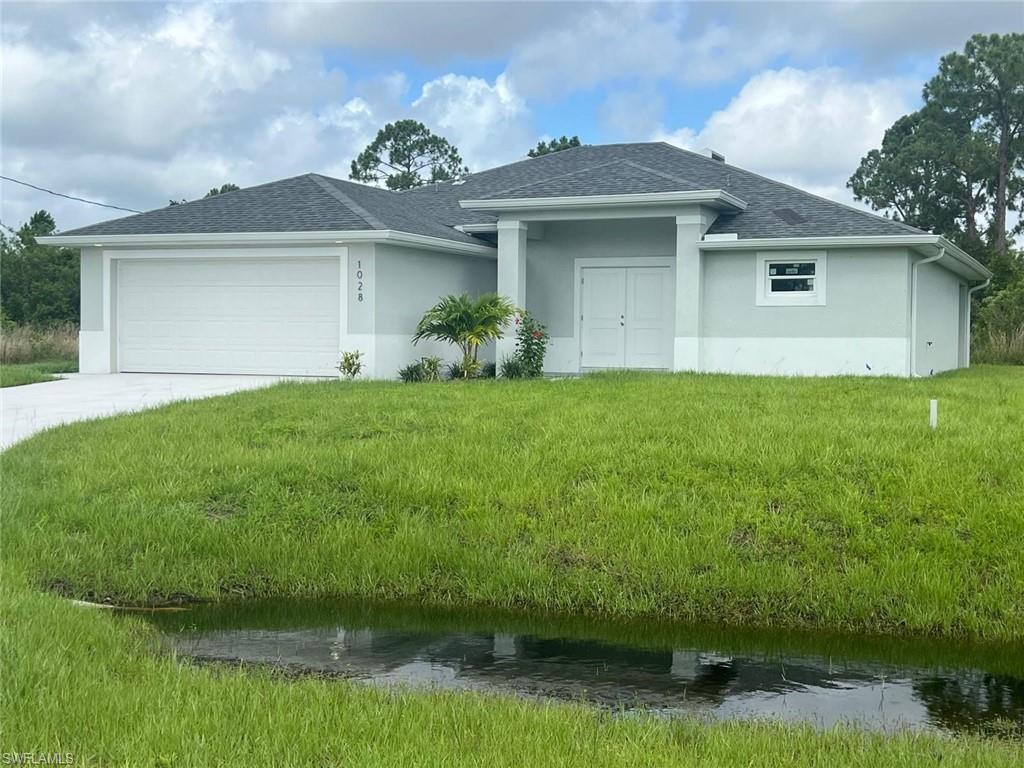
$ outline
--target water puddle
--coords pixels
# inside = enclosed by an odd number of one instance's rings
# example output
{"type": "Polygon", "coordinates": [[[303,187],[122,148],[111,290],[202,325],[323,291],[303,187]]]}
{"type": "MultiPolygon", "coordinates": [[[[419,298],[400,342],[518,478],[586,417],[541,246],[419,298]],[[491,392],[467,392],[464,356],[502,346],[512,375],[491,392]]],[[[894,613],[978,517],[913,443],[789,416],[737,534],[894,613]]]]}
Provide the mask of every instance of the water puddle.
{"type": "Polygon", "coordinates": [[[714,629],[639,623],[613,624],[553,617],[535,618],[476,612],[468,614],[389,605],[275,602],[199,607],[188,612],[149,616],[180,655],[201,659],[277,665],[293,671],[341,676],[380,685],[402,684],[584,701],[626,713],[643,710],[668,716],[686,714],[724,720],[760,718],[807,722],[824,728],[842,722],[885,731],[908,727],[950,733],[973,731],[1024,735],[1024,648],[1003,646],[960,646],[942,643],[714,629]]]}

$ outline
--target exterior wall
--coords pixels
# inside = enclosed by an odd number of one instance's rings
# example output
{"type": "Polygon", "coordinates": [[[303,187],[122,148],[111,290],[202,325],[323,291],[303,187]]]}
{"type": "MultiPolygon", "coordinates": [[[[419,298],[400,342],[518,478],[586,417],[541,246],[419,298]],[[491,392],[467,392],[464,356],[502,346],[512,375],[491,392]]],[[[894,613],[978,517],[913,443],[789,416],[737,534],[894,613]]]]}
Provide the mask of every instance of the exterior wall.
{"type": "MultiPolygon", "coordinates": [[[[451,346],[425,342],[413,348],[411,338],[420,316],[444,294],[468,292],[473,296],[496,289],[496,262],[484,257],[460,256],[388,244],[359,243],[346,246],[275,248],[247,247],[238,248],[120,249],[82,248],[81,295],[82,327],[80,335],[80,370],[85,373],[117,372],[117,265],[120,258],[177,258],[246,257],[269,255],[313,256],[329,252],[340,256],[343,266],[339,286],[342,296],[339,351],[362,350],[367,377],[394,378],[399,368],[424,355],[436,354],[451,362],[457,356],[451,346]]],[[[493,359],[493,349],[482,350],[483,359],[493,359]]]]}
{"type": "MultiPolygon", "coordinates": [[[[823,306],[757,306],[756,301],[757,253],[749,250],[705,252],[704,259],[704,307],[702,315],[702,369],[709,371],[794,375],[907,375],[908,347],[909,253],[904,249],[833,249],[826,252],[827,269],[826,302],[823,306]]],[[[788,258],[788,252],[778,251],[771,255],[788,258]]]]}
{"type": "Polygon", "coordinates": [[[916,366],[915,375],[924,376],[959,367],[961,363],[961,336],[966,318],[961,302],[962,279],[935,263],[921,265],[918,269],[917,284],[917,315],[916,366]]]}
{"type": "MultiPolygon", "coordinates": [[[[374,353],[375,361],[371,374],[377,378],[395,378],[399,369],[423,356],[435,355],[450,363],[459,357],[456,348],[451,345],[425,341],[413,346],[412,339],[417,324],[426,310],[435,304],[443,295],[467,293],[474,296],[495,290],[497,279],[497,261],[483,257],[460,256],[388,244],[375,244],[373,258],[375,273],[374,353]]],[[[494,347],[481,348],[481,359],[494,361],[494,347]]]]}
{"type": "Polygon", "coordinates": [[[97,247],[81,248],[80,296],[79,369],[80,373],[108,373],[116,370],[117,339],[113,307],[116,307],[116,273],[108,253],[97,247]]]}
{"type": "Polygon", "coordinates": [[[575,258],[675,257],[676,225],[674,218],[637,219],[545,222],[542,239],[526,241],[526,309],[548,328],[552,340],[545,361],[545,372],[550,373],[574,373],[579,371],[579,340],[575,335],[575,319],[573,314],[575,258]]]}

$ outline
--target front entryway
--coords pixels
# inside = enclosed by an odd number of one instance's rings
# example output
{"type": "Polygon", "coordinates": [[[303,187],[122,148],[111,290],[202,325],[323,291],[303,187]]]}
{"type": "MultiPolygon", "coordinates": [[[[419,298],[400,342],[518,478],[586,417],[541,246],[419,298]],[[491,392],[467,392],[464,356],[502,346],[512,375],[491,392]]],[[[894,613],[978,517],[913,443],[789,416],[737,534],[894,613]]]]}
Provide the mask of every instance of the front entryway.
{"type": "Polygon", "coordinates": [[[582,368],[613,368],[668,369],[672,367],[673,309],[674,286],[669,266],[585,266],[580,269],[580,336],[582,368]]]}

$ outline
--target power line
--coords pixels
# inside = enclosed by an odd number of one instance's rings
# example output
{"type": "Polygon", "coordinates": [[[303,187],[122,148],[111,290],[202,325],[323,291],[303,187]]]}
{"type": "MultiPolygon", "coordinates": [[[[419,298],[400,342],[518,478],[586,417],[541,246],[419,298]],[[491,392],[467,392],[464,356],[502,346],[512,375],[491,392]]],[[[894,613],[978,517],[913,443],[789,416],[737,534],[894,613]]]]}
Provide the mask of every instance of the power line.
{"type": "Polygon", "coordinates": [[[0,179],[8,181],[56,196],[80,202],[112,209],[134,213],[142,213],[142,211],[99,202],[79,197],[58,192],[44,188],[16,179],[6,176],[0,175],[0,179]]]}

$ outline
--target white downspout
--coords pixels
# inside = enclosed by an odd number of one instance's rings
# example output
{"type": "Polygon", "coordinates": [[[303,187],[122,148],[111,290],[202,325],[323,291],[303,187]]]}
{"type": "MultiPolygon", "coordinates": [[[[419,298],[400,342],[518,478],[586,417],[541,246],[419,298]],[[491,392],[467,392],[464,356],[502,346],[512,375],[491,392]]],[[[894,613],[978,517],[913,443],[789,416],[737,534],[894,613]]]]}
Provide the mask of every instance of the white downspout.
{"type": "Polygon", "coordinates": [[[986,288],[991,284],[993,278],[989,277],[982,283],[969,289],[967,293],[966,304],[966,326],[965,333],[967,344],[967,353],[965,361],[966,366],[970,367],[970,353],[972,342],[971,323],[972,325],[972,300],[973,294],[986,288]]]}
{"type": "Polygon", "coordinates": [[[912,266],[911,295],[911,331],[910,335],[911,353],[911,363],[910,376],[916,378],[917,374],[918,304],[918,270],[920,266],[940,260],[945,254],[945,246],[940,246],[937,255],[915,262],[912,266]]]}

